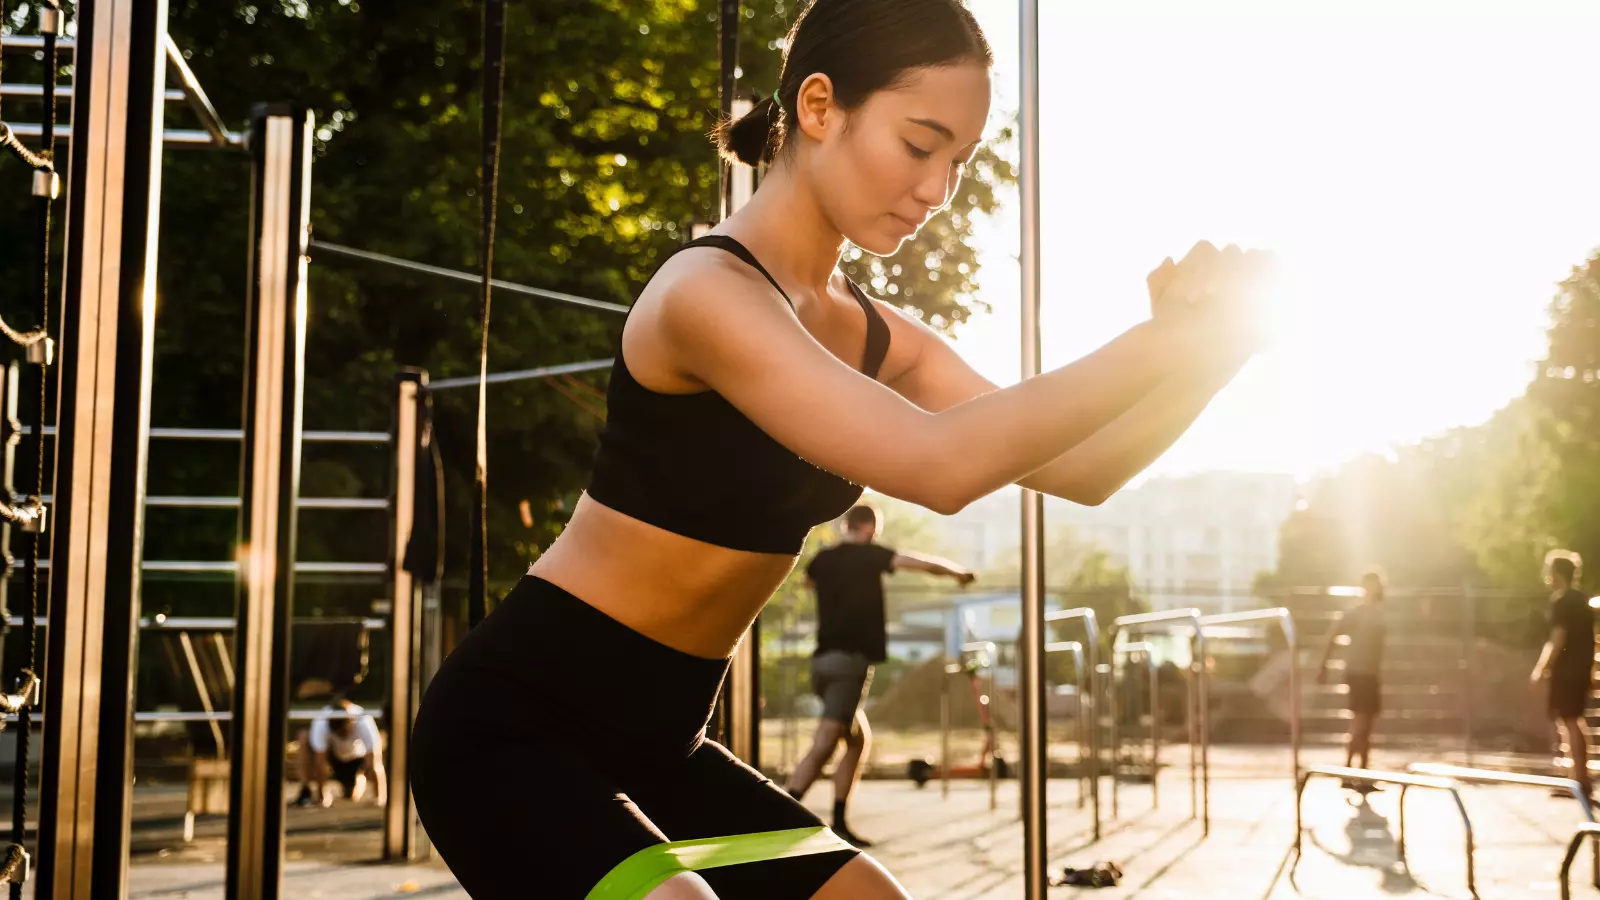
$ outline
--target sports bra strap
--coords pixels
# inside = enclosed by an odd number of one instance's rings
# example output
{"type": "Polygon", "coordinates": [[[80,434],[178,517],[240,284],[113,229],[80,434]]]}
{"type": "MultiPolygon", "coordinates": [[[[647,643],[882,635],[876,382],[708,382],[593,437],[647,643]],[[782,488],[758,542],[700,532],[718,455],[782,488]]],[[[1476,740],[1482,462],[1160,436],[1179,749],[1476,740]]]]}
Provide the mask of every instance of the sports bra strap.
{"type": "Polygon", "coordinates": [[[744,245],[730,236],[719,234],[709,234],[682,244],[674,253],[693,247],[705,246],[718,248],[735,256],[756,270],[767,279],[793,310],[793,304],[787,294],[776,280],[744,245]]]}
{"type": "MultiPolygon", "coordinates": [[[[891,334],[889,326],[868,296],[856,283],[846,278],[848,285],[865,313],[867,327],[866,342],[861,371],[870,378],[876,379],[889,347],[891,334]]],[[[765,277],[794,310],[793,304],[785,291],[748,248],[731,236],[720,234],[709,234],[681,245],[674,253],[696,246],[715,247],[735,256],[765,277]]]]}
{"type": "Polygon", "coordinates": [[[853,281],[846,278],[865,314],[867,327],[865,347],[861,371],[870,378],[876,379],[889,347],[891,335],[890,327],[866,293],[853,281]]]}

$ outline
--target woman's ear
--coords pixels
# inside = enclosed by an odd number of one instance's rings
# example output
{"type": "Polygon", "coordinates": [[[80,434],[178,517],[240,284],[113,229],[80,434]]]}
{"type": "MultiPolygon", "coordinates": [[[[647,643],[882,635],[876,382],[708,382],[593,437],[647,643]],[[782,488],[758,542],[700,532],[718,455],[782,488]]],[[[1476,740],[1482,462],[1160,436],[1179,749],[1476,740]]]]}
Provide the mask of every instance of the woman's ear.
{"type": "Polygon", "coordinates": [[[835,94],[830,78],[823,73],[813,73],[805,79],[797,93],[796,108],[793,112],[796,128],[812,140],[823,141],[831,128],[837,128],[842,111],[837,107],[835,94]]]}

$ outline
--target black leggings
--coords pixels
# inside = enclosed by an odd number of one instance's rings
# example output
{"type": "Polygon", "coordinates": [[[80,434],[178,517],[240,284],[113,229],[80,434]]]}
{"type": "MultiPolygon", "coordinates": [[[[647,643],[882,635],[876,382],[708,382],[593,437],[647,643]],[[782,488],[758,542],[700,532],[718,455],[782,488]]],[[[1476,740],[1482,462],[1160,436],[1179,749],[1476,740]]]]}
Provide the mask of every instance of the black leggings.
{"type": "MultiPolygon", "coordinates": [[[[635,632],[549,582],[529,576],[450,654],[425,696],[414,730],[411,784],[418,812],[430,838],[468,895],[481,900],[539,897],[554,900],[582,900],[606,873],[637,851],[665,842],[819,826],[819,819],[766,778],[705,737],[703,731],[728,664],[682,653],[635,632]]],[[[705,870],[701,874],[723,900],[806,900],[856,854],[844,851],[705,870]]]]}

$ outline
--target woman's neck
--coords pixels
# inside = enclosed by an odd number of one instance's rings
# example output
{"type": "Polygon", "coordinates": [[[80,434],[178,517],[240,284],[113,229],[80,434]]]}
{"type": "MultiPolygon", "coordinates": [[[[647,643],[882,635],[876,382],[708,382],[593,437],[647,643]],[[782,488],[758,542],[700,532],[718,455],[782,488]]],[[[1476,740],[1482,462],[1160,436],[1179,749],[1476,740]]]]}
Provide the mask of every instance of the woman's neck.
{"type": "Polygon", "coordinates": [[[825,296],[830,278],[837,267],[844,240],[842,234],[825,216],[809,186],[797,175],[791,162],[778,162],[766,175],[751,200],[716,230],[729,234],[747,245],[769,271],[782,282],[805,285],[817,296],[825,296]]]}

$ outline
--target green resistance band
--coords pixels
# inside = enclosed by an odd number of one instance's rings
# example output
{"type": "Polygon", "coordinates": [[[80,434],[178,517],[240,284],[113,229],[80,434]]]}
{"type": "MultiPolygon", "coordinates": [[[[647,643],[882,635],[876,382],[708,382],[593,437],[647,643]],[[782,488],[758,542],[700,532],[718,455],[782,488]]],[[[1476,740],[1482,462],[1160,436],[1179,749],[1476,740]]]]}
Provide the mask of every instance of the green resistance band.
{"type": "Polygon", "coordinates": [[[586,900],[640,900],[672,876],[685,872],[760,861],[773,860],[855,849],[825,826],[805,828],[666,843],[641,850],[614,867],[587,895],[586,900]]]}

